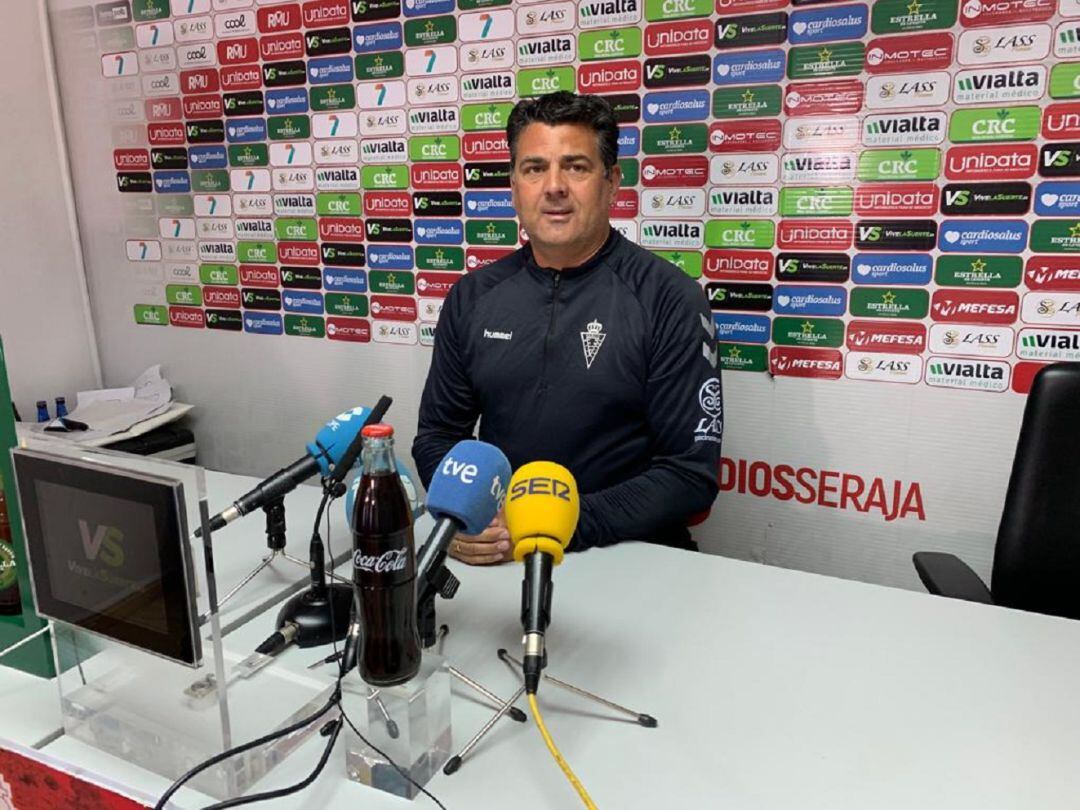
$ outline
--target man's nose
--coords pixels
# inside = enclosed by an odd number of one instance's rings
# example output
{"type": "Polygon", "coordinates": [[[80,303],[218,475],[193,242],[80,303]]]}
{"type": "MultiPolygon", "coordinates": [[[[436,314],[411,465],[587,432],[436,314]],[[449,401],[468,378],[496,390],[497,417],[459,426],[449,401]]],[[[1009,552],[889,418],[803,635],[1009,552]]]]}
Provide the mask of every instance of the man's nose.
{"type": "Polygon", "coordinates": [[[553,167],[545,174],[544,191],[545,194],[551,196],[564,196],[567,192],[567,187],[566,176],[562,169],[558,167],[553,167]]]}

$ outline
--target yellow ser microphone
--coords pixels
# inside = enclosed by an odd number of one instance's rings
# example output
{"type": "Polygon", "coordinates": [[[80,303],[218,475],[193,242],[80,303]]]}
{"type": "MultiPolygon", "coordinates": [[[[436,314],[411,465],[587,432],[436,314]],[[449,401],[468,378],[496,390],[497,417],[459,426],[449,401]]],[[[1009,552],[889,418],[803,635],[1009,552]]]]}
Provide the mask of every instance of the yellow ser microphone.
{"type": "Polygon", "coordinates": [[[550,621],[553,584],[551,580],[552,567],[560,563],[578,522],[580,505],[576,482],[568,469],[554,462],[538,461],[521,466],[511,477],[505,509],[507,527],[514,545],[514,560],[525,562],[525,575],[522,586],[521,618],[524,631],[524,653],[523,668],[527,693],[531,695],[536,693],[545,659],[544,634],[550,621]]]}

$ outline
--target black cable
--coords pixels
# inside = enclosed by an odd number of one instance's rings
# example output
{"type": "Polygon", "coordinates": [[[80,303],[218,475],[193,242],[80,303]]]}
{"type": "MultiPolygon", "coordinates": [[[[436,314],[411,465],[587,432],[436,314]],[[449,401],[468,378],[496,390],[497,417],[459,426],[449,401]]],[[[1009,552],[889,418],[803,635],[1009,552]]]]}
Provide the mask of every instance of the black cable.
{"type": "Polygon", "coordinates": [[[336,704],[340,702],[340,693],[336,689],[325,705],[311,715],[283,729],[275,731],[249,742],[225,751],[212,757],[196,766],[173,783],[159,799],[155,806],[154,810],[162,810],[170,797],[190,779],[208,768],[234,756],[273,741],[279,738],[300,730],[319,719],[336,704]]]}
{"type": "Polygon", "coordinates": [[[331,721],[333,725],[328,742],[324,749],[323,753],[314,770],[303,780],[289,787],[238,797],[208,806],[202,810],[219,810],[271,799],[281,798],[298,792],[308,787],[318,778],[325,766],[335,745],[343,724],[340,716],[331,721]]]}

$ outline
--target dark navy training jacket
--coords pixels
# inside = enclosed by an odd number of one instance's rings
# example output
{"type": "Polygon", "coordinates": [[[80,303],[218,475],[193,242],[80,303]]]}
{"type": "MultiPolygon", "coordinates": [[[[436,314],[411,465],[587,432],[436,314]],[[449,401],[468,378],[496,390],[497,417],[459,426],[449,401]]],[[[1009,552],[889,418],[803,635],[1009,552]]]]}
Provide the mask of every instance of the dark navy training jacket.
{"type": "Polygon", "coordinates": [[[582,494],[580,522],[569,549],[576,550],[634,539],[690,548],[687,518],[710,507],[716,495],[723,423],[723,408],[711,314],[701,287],[676,267],[612,231],[604,247],[583,266],[559,271],[538,267],[528,246],[456,282],[444,304],[436,330],[433,358],[421,401],[417,435],[411,451],[422,481],[427,487],[441,458],[461,439],[470,438],[479,418],[479,439],[501,448],[515,468],[534,460],[555,461],[570,469],[582,494]]]}

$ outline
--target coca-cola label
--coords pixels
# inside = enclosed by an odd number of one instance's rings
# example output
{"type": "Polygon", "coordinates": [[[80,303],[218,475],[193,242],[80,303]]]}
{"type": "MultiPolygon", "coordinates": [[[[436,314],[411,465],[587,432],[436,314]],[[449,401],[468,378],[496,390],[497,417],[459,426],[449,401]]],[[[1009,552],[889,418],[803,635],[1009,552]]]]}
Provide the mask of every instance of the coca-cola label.
{"type": "Polygon", "coordinates": [[[392,574],[406,572],[408,568],[408,548],[401,548],[397,549],[389,549],[379,554],[364,554],[362,550],[357,550],[354,555],[353,565],[357,570],[370,574],[392,574]]]}

